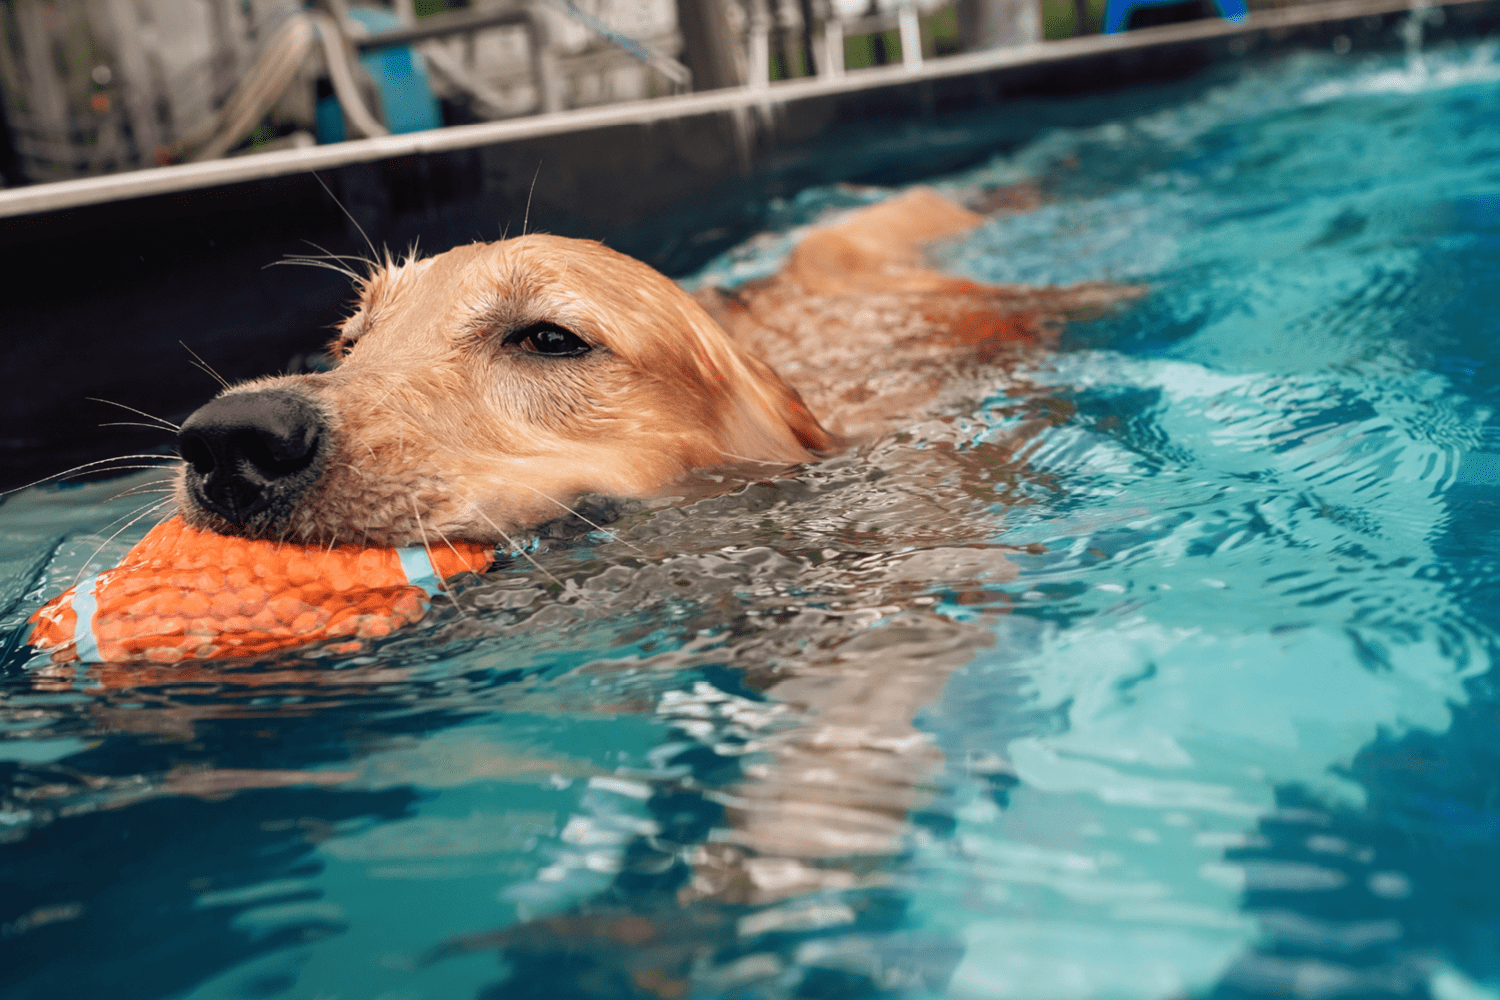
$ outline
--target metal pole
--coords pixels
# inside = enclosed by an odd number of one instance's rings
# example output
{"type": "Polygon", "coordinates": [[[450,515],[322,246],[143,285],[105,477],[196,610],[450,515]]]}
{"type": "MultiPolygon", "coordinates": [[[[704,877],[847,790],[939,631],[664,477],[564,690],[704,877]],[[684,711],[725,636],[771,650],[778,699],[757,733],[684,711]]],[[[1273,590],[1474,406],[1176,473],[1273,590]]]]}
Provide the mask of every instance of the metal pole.
{"type": "Polygon", "coordinates": [[[900,7],[898,17],[899,29],[904,67],[909,71],[920,69],[923,61],[921,42],[920,24],[915,4],[907,1],[900,7]]]}

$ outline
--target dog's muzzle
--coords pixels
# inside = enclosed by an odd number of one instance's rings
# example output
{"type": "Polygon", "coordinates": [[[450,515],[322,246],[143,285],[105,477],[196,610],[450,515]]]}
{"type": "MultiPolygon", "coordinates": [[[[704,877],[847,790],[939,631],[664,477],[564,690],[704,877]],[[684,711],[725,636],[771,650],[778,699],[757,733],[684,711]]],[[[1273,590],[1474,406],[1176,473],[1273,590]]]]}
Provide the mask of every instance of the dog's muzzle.
{"type": "Polygon", "coordinates": [[[186,464],[185,480],[190,500],[239,527],[267,530],[286,517],[318,478],[319,458],[326,449],[327,425],[322,412],[303,396],[287,389],[268,389],[220,396],[194,412],[181,426],[178,445],[186,464]]]}

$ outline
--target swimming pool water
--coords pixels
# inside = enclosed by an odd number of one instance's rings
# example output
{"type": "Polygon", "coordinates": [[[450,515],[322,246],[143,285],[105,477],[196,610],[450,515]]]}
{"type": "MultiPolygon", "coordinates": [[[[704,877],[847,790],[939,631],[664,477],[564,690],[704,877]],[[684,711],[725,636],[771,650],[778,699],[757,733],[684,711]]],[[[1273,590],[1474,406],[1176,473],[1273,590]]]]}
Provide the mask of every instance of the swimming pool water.
{"type": "MultiPolygon", "coordinates": [[[[1052,134],[936,184],[957,197],[1031,180],[1044,202],[934,251],[944,268],[993,282],[1120,281],[1150,288],[1132,307],[1067,329],[1063,349],[969,382],[940,409],[856,453],[696,503],[628,509],[606,534],[552,533],[418,626],[351,657],[309,651],[150,676],[52,670],[18,648],[0,681],[0,996],[384,998],[513,997],[1429,997],[1500,998],[1500,695],[1494,684],[1500,472],[1500,65],[1487,42],[1428,52],[1422,60],[1303,54],[1252,65],[1177,108],[1052,134]]],[[[11,626],[95,560],[119,555],[145,523],[100,546],[113,520],[140,505],[116,483],[28,491],[0,507],[0,580],[11,626]]],[[[803,224],[889,192],[829,187],[772,207],[779,229],[714,261],[695,280],[731,284],[772,270],[803,224]]]]}

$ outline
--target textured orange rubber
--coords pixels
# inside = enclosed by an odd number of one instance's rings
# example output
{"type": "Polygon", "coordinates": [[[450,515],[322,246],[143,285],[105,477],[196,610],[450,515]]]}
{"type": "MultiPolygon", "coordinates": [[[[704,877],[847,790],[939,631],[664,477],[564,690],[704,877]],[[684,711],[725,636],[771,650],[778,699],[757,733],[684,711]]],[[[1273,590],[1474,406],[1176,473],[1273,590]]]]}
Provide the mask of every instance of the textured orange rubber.
{"type": "Polygon", "coordinates": [[[494,547],[471,543],[400,549],[344,545],[327,548],[237,538],[197,531],[174,517],[150,531],[116,567],[81,582],[35,612],[30,643],[41,650],[53,650],[53,660],[175,662],[186,659],[252,655],[322,639],[379,637],[424,615],[428,598],[446,578],[462,571],[482,572],[493,559],[494,547]]]}

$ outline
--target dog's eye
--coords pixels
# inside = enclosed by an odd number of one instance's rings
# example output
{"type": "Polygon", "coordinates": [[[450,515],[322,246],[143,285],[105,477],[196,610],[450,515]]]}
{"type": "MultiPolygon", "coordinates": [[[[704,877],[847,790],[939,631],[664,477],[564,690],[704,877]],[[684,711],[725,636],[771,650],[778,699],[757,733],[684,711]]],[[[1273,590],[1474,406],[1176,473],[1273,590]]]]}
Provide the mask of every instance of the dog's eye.
{"type": "Polygon", "coordinates": [[[515,331],[507,337],[505,343],[519,345],[527,352],[557,357],[578,357],[591,351],[591,346],[570,331],[549,323],[538,323],[515,331]]]}

